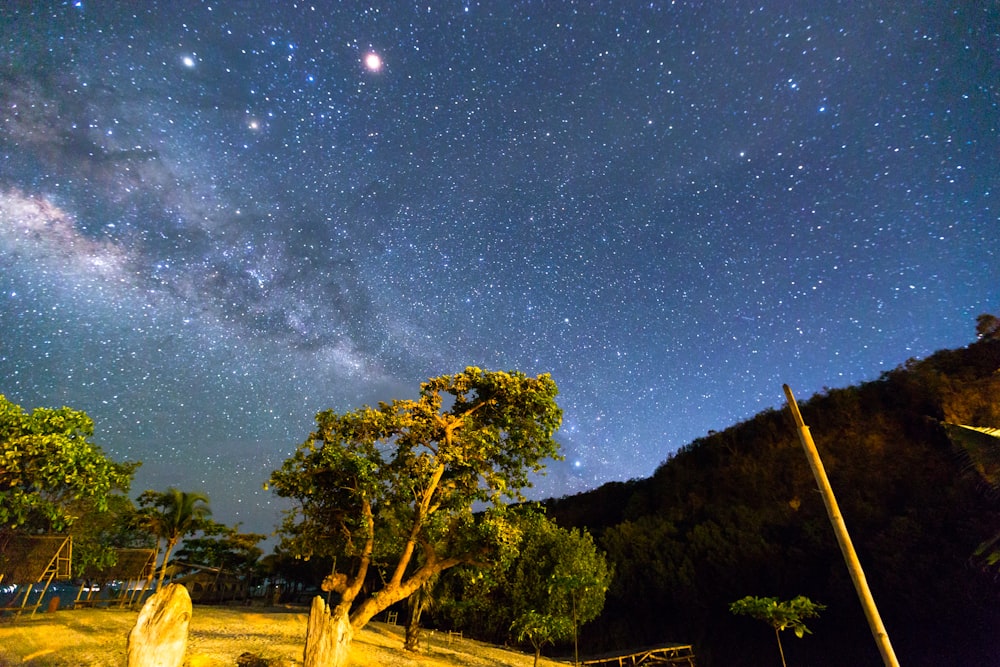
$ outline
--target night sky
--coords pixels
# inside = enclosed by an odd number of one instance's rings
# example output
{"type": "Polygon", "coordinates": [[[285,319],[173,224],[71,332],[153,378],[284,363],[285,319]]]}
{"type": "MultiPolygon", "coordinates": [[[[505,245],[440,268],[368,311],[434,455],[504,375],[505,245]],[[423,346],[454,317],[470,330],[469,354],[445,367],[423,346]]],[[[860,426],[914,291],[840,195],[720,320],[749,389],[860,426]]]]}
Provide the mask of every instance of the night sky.
{"type": "Polygon", "coordinates": [[[280,503],[261,484],[308,435],[316,412],[415,396],[420,381],[468,366],[552,374],[561,389],[563,461],[537,482],[533,498],[575,493],[609,481],[643,477],[689,441],[783,403],[782,382],[800,397],[873,378],[909,359],[974,340],[976,314],[1000,311],[1000,8],[996,2],[422,2],[92,2],[4,2],[0,18],[0,392],[25,407],[70,405],[94,417],[97,442],[116,460],[142,460],[134,488],[206,490],[219,521],[266,533],[274,527],[280,503]]]}

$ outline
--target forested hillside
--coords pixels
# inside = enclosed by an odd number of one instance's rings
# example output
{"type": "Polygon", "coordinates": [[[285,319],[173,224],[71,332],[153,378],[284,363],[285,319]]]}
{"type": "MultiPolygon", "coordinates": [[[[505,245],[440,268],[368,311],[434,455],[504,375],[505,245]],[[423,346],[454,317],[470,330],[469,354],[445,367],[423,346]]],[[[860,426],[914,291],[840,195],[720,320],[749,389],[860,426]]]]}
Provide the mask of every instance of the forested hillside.
{"type": "MultiPolygon", "coordinates": [[[[789,633],[784,642],[789,665],[875,665],[881,662],[787,409],[765,411],[748,421],[692,442],[662,464],[651,478],[606,485],[591,492],[548,502],[549,513],[562,526],[586,527],[598,539],[616,570],[603,614],[583,629],[583,644],[588,652],[674,641],[695,643],[701,666],[780,665],[773,630],[760,622],[731,615],[728,604],[746,595],[791,598],[801,594],[828,606],[819,618],[808,623],[814,634],[798,640],[789,633]]],[[[1000,585],[971,557],[977,546],[1000,530],[1000,504],[951,443],[941,422],[1000,428],[1000,341],[996,337],[909,363],[861,386],[826,391],[800,404],[823,460],[897,656],[903,665],[987,665],[1000,661],[1000,585]]]]}

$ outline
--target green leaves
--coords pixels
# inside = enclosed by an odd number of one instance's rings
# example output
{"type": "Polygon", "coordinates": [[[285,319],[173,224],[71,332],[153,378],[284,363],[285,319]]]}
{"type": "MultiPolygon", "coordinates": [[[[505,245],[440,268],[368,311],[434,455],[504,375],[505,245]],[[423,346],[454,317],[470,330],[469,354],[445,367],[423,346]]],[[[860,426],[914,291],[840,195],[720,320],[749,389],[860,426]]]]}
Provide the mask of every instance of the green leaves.
{"type": "Polygon", "coordinates": [[[518,641],[528,641],[534,646],[538,648],[556,640],[565,639],[573,636],[574,626],[571,618],[567,616],[541,613],[531,609],[521,614],[514,622],[511,627],[518,641]]]}
{"type": "Polygon", "coordinates": [[[805,634],[810,632],[804,623],[804,619],[818,617],[820,611],[826,609],[824,605],[811,601],[808,597],[800,596],[788,601],[780,601],[776,598],[766,597],[762,598],[747,596],[730,604],[730,612],[739,615],[747,615],[753,618],[767,622],[774,628],[782,663],[786,664],[780,637],[780,632],[790,627],[798,638],[802,638],[805,634]]]}
{"type": "Polygon", "coordinates": [[[804,623],[805,619],[819,617],[819,612],[825,609],[825,605],[814,602],[804,596],[798,596],[788,601],[780,601],[776,598],[747,596],[730,604],[730,611],[735,614],[748,616],[766,622],[779,632],[791,628],[797,637],[801,638],[807,633],[811,633],[804,623]]]}
{"type": "Polygon", "coordinates": [[[519,556],[507,573],[514,619],[511,628],[516,631],[519,641],[530,640],[535,650],[535,665],[543,645],[573,637],[576,657],[577,631],[580,625],[596,618],[603,608],[605,597],[612,575],[603,553],[598,551],[589,533],[577,529],[567,530],[560,528],[541,514],[527,514],[523,518],[525,537],[519,556]]]}
{"type": "Polygon", "coordinates": [[[29,414],[0,394],[0,531],[25,530],[42,532],[64,530],[78,518],[74,508],[75,501],[88,498],[93,500],[93,506],[98,512],[106,509],[109,496],[116,491],[127,491],[138,463],[117,463],[108,458],[100,448],[88,439],[93,433],[93,422],[85,413],[65,407],[57,409],[37,408],[29,414]]]}
{"type": "Polygon", "coordinates": [[[561,420],[561,412],[553,400],[558,390],[548,374],[532,378],[517,372],[488,372],[471,366],[458,375],[434,377],[421,385],[419,400],[399,400],[342,414],[326,411],[316,415],[317,428],[280,470],[273,473],[269,485],[281,496],[299,500],[303,527],[314,520],[326,528],[354,531],[362,501],[381,509],[409,507],[423,524],[431,509],[465,507],[478,500],[499,504],[505,499],[523,500],[521,490],[529,484],[528,473],[542,468],[544,459],[558,457],[558,446],[552,437],[561,420]]]}
{"type": "Polygon", "coordinates": [[[406,589],[405,577],[417,583],[435,572],[462,563],[485,562],[501,558],[514,537],[506,531],[502,509],[509,500],[521,500],[531,472],[541,470],[546,459],[558,457],[558,445],[552,437],[561,422],[561,412],[555,402],[557,388],[549,374],[531,377],[519,372],[487,371],[470,366],[460,373],[432,378],[421,384],[418,398],[393,401],[340,414],[327,410],[316,415],[316,429],[270,479],[269,485],[278,495],[296,501],[281,530],[286,548],[303,557],[317,555],[358,557],[364,569],[370,558],[397,559],[391,594],[378,596],[379,604],[390,604],[397,592],[406,589]],[[472,506],[482,502],[488,511],[472,513],[472,506]]]}

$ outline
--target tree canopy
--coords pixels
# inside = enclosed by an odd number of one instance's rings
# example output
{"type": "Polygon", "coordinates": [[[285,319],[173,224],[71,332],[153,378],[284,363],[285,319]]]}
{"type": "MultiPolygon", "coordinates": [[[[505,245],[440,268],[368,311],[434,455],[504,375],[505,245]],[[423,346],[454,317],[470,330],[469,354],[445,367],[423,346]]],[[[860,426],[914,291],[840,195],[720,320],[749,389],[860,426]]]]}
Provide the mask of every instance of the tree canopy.
{"type": "Polygon", "coordinates": [[[520,641],[528,640],[534,648],[536,666],[542,648],[547,644],[575,637],[579,626],[596,618],[603,609],[605,594],[611,581],[612,570],[586,530],[561,528],[542,515],[537,515],[525,529],[525,536],[516,558],[506,575],[504,585],[511,597],[512,628],[520,641]]]}
{"type": "Polygon", "coordinates": [[[244,577],[251,577],[258,573],[260,559],[264,552],[257,544],[267,538],[265,534],[239,533],[239,525],[232,527],[213,522],[211,526],[204,528],[202,536],[184,539],[183,545],[176,553],[177,560],[192,564],[220,569],[226,572],[244,577]]]}
{"type": "Polygon", "coordinates": [[[825,609],[825,605],[817,603],[804,596],[797,596],[791,600],[783,601],[773,597],[762,597],[747,596],[731,603],[729,608],[732,613],[746,616],[766,622],[774,629],[783,666],[786,664],[784,652],[780,638],[780,632],[790,628],[799,639],[811,632],[805,624],[805,620],[819,616],[819,612],[825,609]]]}
{"type": "Polygon", "coordinates": [[[489,569],[461,567],[444,575],[437,589],[438,603],[434,616],[439,627],[457,627],[477,638],[496,643],[508,643],[511,639],[532,644],[537,660],[544,646],[575,637],[580,626],[593,620],[601,613],[613,570],[587,530],[562,528],[532,504],[521,504],[512,515],[522,534],[521,544],[511,558],[489,569]]]}
{"type": "Polygon", "coordinates": [[[111,495],[128,490],[139,462],[116,463],[91,441],[95,426],[87,413],[66,407],[56,409],[38,408],[29,413],[0,394],[0,547],[4,536],[19,531],[35,533],[66,530],[80,515],[81,508],[86,507],[98,511],[106,511],[111,495]]]}
{"type": "Polygon", "coordinates": [[[433,378],[422,384],[416,400],[398,400],[341,414],[327,410],[316,415],[317,428],[269,480],[277,494],[297,501],[282,527],[285,547],[302,556],[336,555],[339,570],[327,579],[327,587],[342,596],[335,614],[350,614],[350,625],[357,630],[381,610],[413,593],[434,574],[462,563],[490,563],[504,547],[515,545],[518,536],[503,512],[509,500],[523,500],[522,490],[530,484],[530,473],[541,470],[546,459],[559,457],[553,434],[561,423],[561,411],[556,404],[557,387],[548,373],[533,378],[519,372],[486,371],[471,366],[460,373],[433,378]],[[375,563],[387,566],[389,575],[383,587],[354,607],[370,567],[375,563]],[[474,504],[483,511],[473,513],[474,504]]]}

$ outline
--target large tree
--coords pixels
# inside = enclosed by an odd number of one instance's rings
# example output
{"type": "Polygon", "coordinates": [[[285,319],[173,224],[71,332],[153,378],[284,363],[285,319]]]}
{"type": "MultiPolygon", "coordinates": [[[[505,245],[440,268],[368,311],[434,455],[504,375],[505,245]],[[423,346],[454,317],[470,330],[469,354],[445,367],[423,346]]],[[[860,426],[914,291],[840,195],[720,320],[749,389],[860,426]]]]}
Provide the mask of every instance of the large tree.
{"type": "Polygon", "coordinates": [[[157,538],[157,551],[163,544],[163,554],[157,584],[158,589],[162,586],[171,553],[180,540],[184,537],[216,526],[209,518],[211,514],[208,495],[197,492],[186,492],[170,487],[166,492],[146,491],[139,497],[143,525],[157,538]]]}
{"type": "Polygon", "coordinates": [[[523,500],[522,490],[530,485],[529,474],[541,470],[545,459],[558,457],[558,446],[552,436],[562,421],[555,399],[557,387],[548,373],[533,378],[519,372],[492,372],[470,367],[460,373],[433,378],[422,384],[416,400],[398,400],[341,414],[327,411],[317,414],[317,428],[270,479],[277,494],[297,501],[283,526],[286,546],[305,558],[315,554],[337,556],[337,569],[324,583],[341,597],[323,628],[337,637],[330,650],[316,651],[318,645],[326,640],[311,628],[306,644],[306,666],[344,664],[353,634],[379,612],[412,594],[434,575],[459,564],[489,564],[519,537],[504,512],[509,500],[523,500]],[[371,595],[360,596],[375,559],[387,565],[388,578],[371,595]]]}
{"type": "Polygon", "coordinates": [[[38,408],[29,413],[0,394],[0,550],[8,537],[15,532],[36,533],[65,530],[78,518],[82,507],[98,511],[106,511],[109,498],[117,492],[127,491],[138,463],[118,463],[107,457],[100,447],[90,441],[94,431],[93,422],[86,413],[66,407],[56,409],[38,408]]]}

